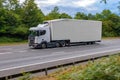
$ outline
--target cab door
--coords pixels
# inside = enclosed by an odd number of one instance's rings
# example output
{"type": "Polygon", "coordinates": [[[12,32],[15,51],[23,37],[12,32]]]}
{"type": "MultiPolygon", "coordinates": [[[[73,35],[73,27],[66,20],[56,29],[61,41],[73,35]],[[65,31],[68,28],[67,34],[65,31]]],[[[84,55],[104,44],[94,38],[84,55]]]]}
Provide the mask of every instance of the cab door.
{"type": "Polygon", "coordinates": [[[50,33],[49,28],[45,27],[47,28],[43,28],[45,29],[39,31],[39,39],[38,40],[40,45],[42,42],[48,42],[46,43],[50,42],[50,33]]]}

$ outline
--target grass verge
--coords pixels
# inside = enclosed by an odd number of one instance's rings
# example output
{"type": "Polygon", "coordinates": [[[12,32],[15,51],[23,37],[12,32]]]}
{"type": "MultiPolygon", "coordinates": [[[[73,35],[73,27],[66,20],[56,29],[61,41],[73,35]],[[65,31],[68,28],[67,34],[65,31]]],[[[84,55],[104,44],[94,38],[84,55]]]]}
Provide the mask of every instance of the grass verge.
{"type": "Polygon", "coordinates": [[[120,37],[102,37],[103,40],[107,40],[114,39],[120,39],[120,37]]]}
{"type": "Polygon", "coordinates": [[[117,55],[116,55],[108,57],[103,58],[96,60],[93,62],[91,62],[91,61],[85,64],[81,65],[68,68],[64,68],[58,71],[47,76],[37,77],[30,79],[33,80],[120,80],[120,54],[119,54],[117,55]]]}
{"type": "Polygon", "coordinates": [[[18,38],[5,37],[0,37],[0,46],[7,46],[12,45],[25,44],[27,43],[27,40],[22,39],[18,38]]]}

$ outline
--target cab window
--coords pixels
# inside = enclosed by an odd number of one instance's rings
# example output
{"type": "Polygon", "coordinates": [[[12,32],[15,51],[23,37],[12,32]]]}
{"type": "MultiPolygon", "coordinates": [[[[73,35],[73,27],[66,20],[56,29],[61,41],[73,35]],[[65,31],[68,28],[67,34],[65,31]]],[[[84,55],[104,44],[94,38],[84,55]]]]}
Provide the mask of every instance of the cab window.
{"type": "Polygon", "coordinates": [[[28,33],[32,36],[39,36],[39,31],[33,30],[32,30],[28,33]]]}
{"type": "Polygon", "coordinates": [[[40,35],[45,35],[46,34],[46,30],[41,30],[40,33],[40,35]]]}

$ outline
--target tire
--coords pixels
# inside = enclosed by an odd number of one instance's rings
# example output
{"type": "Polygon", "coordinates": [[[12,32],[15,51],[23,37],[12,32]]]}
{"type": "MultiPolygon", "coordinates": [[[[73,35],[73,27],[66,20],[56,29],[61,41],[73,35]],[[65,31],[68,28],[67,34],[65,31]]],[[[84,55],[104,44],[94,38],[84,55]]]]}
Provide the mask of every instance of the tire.
{"type": "Polygon", "coordinates": [[[42,43],[41,46],[42,49],[48,48],[47,47],[46,43],[42,43]]]}
{"type": "Polygon", "coordinates": [[[65,47],[66,46],[66,42],[62,42],[61,45],[61,47],[65,47]]]}
{"type": "Polygon", "coordinates": [[[66,41],[66,46],[70,47],[70,41],[68,41],[67,43],[66,41]]]}
{"type": "Polygon", "coordinates": [[[55,45],[55,47],[60,47],[60,43],[56,42],[55,45]]]}
{"type": "Polygon", "coordinates": [[[91,45],[95,44],[95,42],[90,42],[91,45]]]}
{"type": "Polygon", "coordinates": [[[95,44],[95,42],[92,42],[92,44],[95,44]]]}
{"type": "Polygon", "coordinates": [[[88,42],[87,41],[87,45],[90,45],[92,43],[88,42]]]}

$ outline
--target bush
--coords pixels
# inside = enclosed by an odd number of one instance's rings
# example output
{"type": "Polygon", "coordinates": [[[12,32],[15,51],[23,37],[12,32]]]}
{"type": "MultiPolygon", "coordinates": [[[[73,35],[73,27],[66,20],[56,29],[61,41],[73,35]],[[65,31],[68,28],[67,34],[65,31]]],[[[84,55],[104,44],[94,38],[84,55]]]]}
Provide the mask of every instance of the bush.
{"type": "Polygon", "coordinates": [[[32,75],[29,73],[21,73],[24,75],[17,80],[32,80],[30,76],[32,75]]]}
{"type": "Polygon", "coordinates": [[[19,38],[6,37],[0,37],[0,43],[4,43],[15,42],[19,42],[26,41],[19,38]]]}
{"type": "Polygon", "coordinates": [[[90,62],[86,68],[82,70],[79,70],[79,71],[68,74],[61,75],[57,78],[59,78],[59,80],[120,80],[120,57],[118,56],[111,56],[113,57],[105,58],[101,59],[94,62],[90,62]]]}

